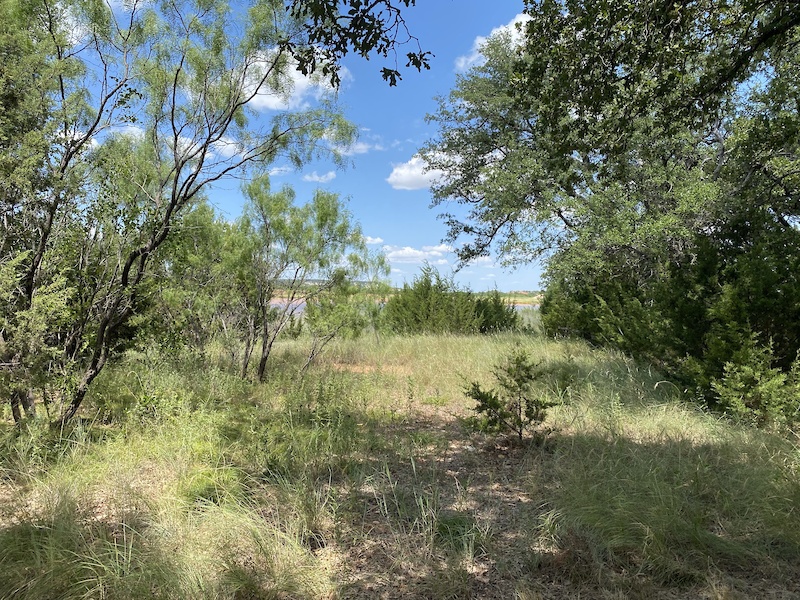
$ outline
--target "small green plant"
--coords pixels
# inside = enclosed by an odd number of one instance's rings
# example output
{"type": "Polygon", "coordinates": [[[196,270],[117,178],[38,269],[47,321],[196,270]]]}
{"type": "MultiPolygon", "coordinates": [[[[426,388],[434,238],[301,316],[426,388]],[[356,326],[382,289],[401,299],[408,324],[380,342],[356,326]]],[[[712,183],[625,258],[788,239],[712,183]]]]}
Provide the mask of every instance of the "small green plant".
{"type": "Polygon", "coordinates": [[[712,387],[718,396],[718,403],[726,412],[746,422],[749,421],[761,427],[768,426],[790,426],[797,421],[800,410],[800,358],[794,361],[790,370],[786,371],[774,366],[775,360],[771,341],[765,345],[759,345],[753,335],[734,355],[732,360],[725,364],[723,378],[712,381],[712,387]]]}
{"type": "Polygon", "coordinates": [[[526,351],[517,347],[503,362],[495,367],[493,373],[499,385],[498,389],[485,390],[476,382],[470,382],[465,392],[468,397],[476,401],[477,405],[474,409],[485,429],[500,431],[505,430],[513,432],[522,440],[526,431],[537,429],[544,421],[547,409],[556,404],[547,390],[540,385],[548,373],[548,369],[539,362],[534,362],[526,351]]]}
{"type": "Polygon", "coordinates": [[[489,536],[488,528],[480,526],[472,514],[456,511],[443,511],[437,517],[434,534],[434,543],[455,555],[461,555],[467,557],[471,560],[478,556],[484,556],[487,551],[487,544],[489,536]]]}

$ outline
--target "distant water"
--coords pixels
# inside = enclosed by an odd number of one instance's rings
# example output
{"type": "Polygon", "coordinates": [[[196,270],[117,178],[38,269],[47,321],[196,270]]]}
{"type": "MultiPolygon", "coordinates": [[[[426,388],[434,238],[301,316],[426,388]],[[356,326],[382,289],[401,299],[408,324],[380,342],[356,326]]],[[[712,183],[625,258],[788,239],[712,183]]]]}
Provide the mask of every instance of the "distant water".
{"type": "Polygon", "coordinates": [[[527,309],[538,310],[540,306],[537,302],[537,304],[529,304],[525,303],[527,304],[514,304],[512,305],[514,309],[518,311],[527,309]]]}
{"type": "MultiPolygon", "coordinates": [[[[301,313],[304,311],[306,304],[305,300],[297,300],[292,303],[295,309],[295,313],[301,313]]],[[[270,302],[270,306],[274,308],[279,308],[281,309],[287,306],[287,302],[284,300],[274,300],[270,302]]]]}
{"type": "MultiPolygon", "coordinates": [[[[519,311],[528,309],[539,310],[540,305],[537,303],[524,303],[518,304],[516,303],[511,305],[515,310],[519,311]]],[[[306,302],[303,300],[298,300],[293,303],[295,307],[295,313],[300,314],[304,312],[306,302]]],[[[285,300],[273,300],[269,305],[275,308],[283,308],[287,305],[285,300]]]]}

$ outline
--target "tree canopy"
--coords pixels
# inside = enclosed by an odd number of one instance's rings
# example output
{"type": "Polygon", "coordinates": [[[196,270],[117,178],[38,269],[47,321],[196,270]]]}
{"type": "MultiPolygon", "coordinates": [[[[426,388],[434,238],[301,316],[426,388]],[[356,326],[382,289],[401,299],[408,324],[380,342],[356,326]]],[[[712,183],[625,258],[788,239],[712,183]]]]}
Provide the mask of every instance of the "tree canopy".
{"type": "Polygon", "coordinates": [[[446,214],[450,240],[461,240],[460,256],[464,261],[497,249],[507,262],[547,259],[548,295],[543,309],[546,326],[552,331],[573,333],[649,358],[715,403],[713,385],[748,357],[736,352],[742,348],[768,349],[769,365],[788,370],[800,347],[797,310],[800,305],[800,203],[798,170],[798,51],[800,11],[794,2],[591,2],[529,1],[521,46],[509,35],[492,38],[483,48],[485,62],[461,77],[430,119],[439,125],[439,135],[421,150],[429,168],[444,172],[433,188],[435,205],[454,199],[465,208],[446,214]]]}
{"type": "MultiPolygon", "coordinates": [[[[15,406],[32,398],[31,389],[42,386],[40,397],[54,399],[63,424],[76,413],[91,384],[113,353],[126,347],[151,302],[157,266],[168,263],[166,241],[190,209],[202,200],[208,187],[226,176],[251,177],[281,158],[297,167],[318,156],[339,160],[335,147],[353,139],[355,129],[342,118],[330,96],[309,109],[286,110],[297,68],[321,84],[327,79],[337,82],[338,61],[351,50],[365,57],[374,51],[386,58],[408,39],[400,9],[390,2],[360,2],[255,0],[238,3],[216,0],[176,0],[171,2],[84,0],[0,0],[0,308],[0,382],[15,406]]],[[[410,53],[411,66],[427,67],[427,52],[410,53]]],[[[397,68],[387,68],[383,74],[393,84],[400,76],[397,68]]],[[[402,8],[413,6],[413,0],[401,0],[402,8]]]]}

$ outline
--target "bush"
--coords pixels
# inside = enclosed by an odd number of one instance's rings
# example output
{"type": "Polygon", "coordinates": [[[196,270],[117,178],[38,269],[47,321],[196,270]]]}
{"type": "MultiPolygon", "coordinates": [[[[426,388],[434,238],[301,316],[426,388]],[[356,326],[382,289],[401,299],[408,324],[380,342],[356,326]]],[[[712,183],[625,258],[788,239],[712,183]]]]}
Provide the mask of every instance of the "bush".
{"type": "Polygon", "coordinates": [[[544,422],[547,409],[557,404],[559,399],[555,399],[547,385],[551,370],[541,362],[535,363],[524,349],[516,348],[504,362],[494,368],[493,373],[499,385],[499,389],[484,390],[476,381],[467,385],[466,396],[478,402],[474,410],[481,419],[479,423],[483,428],[498,431],[506,430],[515,433],[521,441],[526,431],[534,430],[544,422]]]}
{"type": "Polygon", "coordinates": [[[514,307],[503,299],[499,292],[495,289],[486,297],[480,297],[475,300],[475,310],[478,317],[480,333],[489,333],[518,328],[520,324],[520,319],[519,315],[514,307]]]}
{"type": "Polygon", "coordinates": [[[800,409],[800,359],[796,359],[788,373],[774,366],[775,360],[771,343],[767,345],[758,345],[755,336],[751,336],[748,342],[734,355],[733,359],[725,364],[723,377],[712,382],[712,387],[718,395],[718,404],[723,410],[740,419],[750,421],[759,426],[787,426],[796,423],[800,409]]]}
{"type": "Polygon", "coordinates": [[[391,298],[384,308],[382,315],[384,326],[397,333],[412,334],[424,333],[433,334],[467,334],[479,332],[486,333],[516,328],[520,320],[513,307],[506,303],[496,291],[487,298],[476,298],[472,292],[459,289],[452,279],[444,277],[432,267],[426,265],[419,276],[415,278],[412,285],[405,284],[402,290],[391,298]]]}

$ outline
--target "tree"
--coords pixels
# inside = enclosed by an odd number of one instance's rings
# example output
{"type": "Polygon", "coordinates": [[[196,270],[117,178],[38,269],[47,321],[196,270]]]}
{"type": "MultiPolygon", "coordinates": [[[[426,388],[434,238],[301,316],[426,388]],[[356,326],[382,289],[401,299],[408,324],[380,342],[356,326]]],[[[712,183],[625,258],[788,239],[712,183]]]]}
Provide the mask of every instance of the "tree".
{"type": "MultiPolygon", "coordinates": [[[[237,7],[221,0],[133,1],[120,4],[96,0],[2,0],[0,99],[5,110],[0,126],[2,149],[2,256],[5,289],[11,290],[3,301],[11,312],[3,330],[3,381],[12,388],[32,388],[36,377],[44,377],[62,408],[55,421],[63,424],[76,414],[90,386],[113,353],[124,346],[147,303],[153,267],[179,217],[217,180],[234,174],[242,176],[284,157],[297,167],[315,155],[333,154],[332,145],[352,140],[354,130],[328,105],[297,112],[279,111],[268,118],[251,108],[264,94],[280,98],[291,92],[294,58],[316,40],[309,32],[337,31],[337,20],[315,20],[274,0],[259,0],[237,7]],[[49,299],[60,300],[36,327],[46,353],[26,347],[26,323],[49,299]]],[[[375,33],[358,50],[386,52],[394,48],[394,39],[385,35],[395,27],[378,14],[360,28],[375,33]]],[[[328,72],[354,41],[336,39],[338,50],[302,67],[309,74],[316,70],[328,72]]]]}
{"type": "Polygon", "coordinates": [[[439,125],[439,136],[419,150],[429,169],[442,172],[443,176],[435,181],[431,188],[435,207],[452,198],[469,209],[465,218],[452,213],[443,215],[448,226],[447,241],[463,243],[457,251],[462,262],[489,254],[492,243],[497,243],[499,252],[506,262],[524,262],[537,258],[557,240],[567,222],[573,196],[580,185],[580,162],[576,162],[577,173],[562,173],[556,169],[539,137],[533,112],[516,101],[513,86],[519,51],[509,34],[502,33],[489,39],[482,50],[487,62],[459,76],[455,87],[446,98],[438,98],[439,109],[427,119],[439,125]]]}
{"type": "Polygon", "coordinates": [[[487,298],[476,297],[471,291],[459,289],[451,277],[444,277],[433,267],[426,264],[411,285],[406,284],[386,302],[382,315],[383,322],[393,332],[405,334],[438,334],[449,333],[454,334],[487,333],[516,328],[519,323],[519,317],[514,308],[506,303],[496,291],[487,298]]]}
{"type": "Polygon", "coordinates": [[[460,334],[477,332],[479,325],[471,292],[459,288],[452,279],[441,275],[437,270],[429,265],[425,265],[414,279],[411,285],[407,284],[389,299],[382,312],[382,320],[392,332],[404,334],[418,334],[423,333],[436,334],[453,333],[460,334]]]}
{"type": "MultiPolygon", "coordinates": [[[[502,362],[494,367],[493,374],[498,383],[498,388],[485,390],[474,380],[465,387],[465,395],[477,403],[473,409],[476,414],[471,420],[481,429],[499,431],[510,430],[522,441],[526,431],[534,431],[543,424],[548,409],[557,405],[558,401],[545,383],[553,368],[534,362],[527,352],[516,347],[502,362]]],[[[556,389],[556,394],[561,395],[565,390],[556,389]]]]}
{"type": "Polygon", "coordinates": [[[137,336],[156,343],[164,349],[202,353],[213,338],[220,336],[225,347],[235,352],[238,339],[230,334],[232,313],[236,312],[234,295],[229,292],[235,285],[235,265],[226,260],[235,226],[216,215],[212,207],[207,202],[199,202],[188,210],[175,222],[169,237],[163,245],[163,259],[153,265],[152,299],[147,308],[146,325],[139,326],[137,336]]]}
{"type": "Polygon", "coordinates": [[[351,50],[368,59],[372,51],[386,58],[390,54],[395,55],[395,65],[381,68],[381,76],[393,87],[402,78],[396,61],[397,45],[414,42],[416,49],[406,53],[407,62],[406,67],[413,67],[419,71],[430,68],[431,52],[422,50],[417,39],[409,31],[401,12],[401,6],[408,8],[416,4],[415,0],[399,0],[396,4],[389,0],[367,1],[357,0],[292,0],[288,8],[289,12],[304,24],[305,37],[301,45],[288,39],[283,43],[297,61],[299,70],[306,75],[320,68],[323,74],[329,75],[332,83],[337,86],[340,81],[338,67],[340,61],[351,50]]]}
{"type": "Polygon", "coordinates": [[[260,342],[260,354],[256,376],[260,382],[265,380],[267,363],[275,342],[286,327],[305,310],[309,311],[316,349],[312,353],[309,362],[318,351],[322,340],[328,341],[359,315],[345,309],[359,279],[373,270],[382,268],[382,257],[369,255],[361,230],[335,194],[318,190],[310,201],[303,205],[295,205],[295,192],[288,186],[273,194],[267,175],[253,179],[243,187],[249,202],[238,226],[246,237],[246,244],[240,245],[247,253],[240,262],[243,267],[238,286],[243,292],[242,302],[248,316],[242,372],[244,377],[256,341],[260,342]]]}
{"type": "Polygon", "coordinates": [[[797,56],[800,11],[794,2],[593,2],[548,0],[528,3],[523,45],[514,45],[510,36],[491,39],[483,49],[486,62],[462,77],[431,119],[439,124],[440,134],[421,151],[430,168],[445,172],[433,189],[436,204],[453,199],[469,208],[466,215],[447,215],[451,240],[467,238],[459,254],[465,260],[497,248],[508,262],[547,258],[548,293],[542,308],[547,329],[571,332],[654,361],[714,402],[713,386],[740,347],[753,337],[771,352],[776,366],[788,370],[800,346],[797,309],[800,298],[798,161],[797,56]]]}

